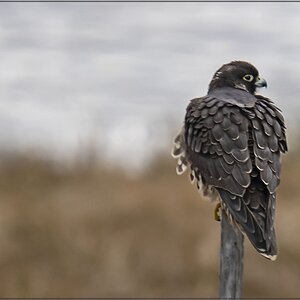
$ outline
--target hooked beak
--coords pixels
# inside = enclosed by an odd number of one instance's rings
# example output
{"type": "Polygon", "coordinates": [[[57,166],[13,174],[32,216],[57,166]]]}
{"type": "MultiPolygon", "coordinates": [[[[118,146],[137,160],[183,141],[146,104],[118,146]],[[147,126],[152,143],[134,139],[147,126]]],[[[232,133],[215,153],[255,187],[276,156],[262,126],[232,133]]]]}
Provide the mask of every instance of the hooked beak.
{"type": "Polygon", "coordinates": [[[258,77],[255,83],[255,86],[258,87],[267,87],[267,83],[265,79],[263,78],[258,77]]]}

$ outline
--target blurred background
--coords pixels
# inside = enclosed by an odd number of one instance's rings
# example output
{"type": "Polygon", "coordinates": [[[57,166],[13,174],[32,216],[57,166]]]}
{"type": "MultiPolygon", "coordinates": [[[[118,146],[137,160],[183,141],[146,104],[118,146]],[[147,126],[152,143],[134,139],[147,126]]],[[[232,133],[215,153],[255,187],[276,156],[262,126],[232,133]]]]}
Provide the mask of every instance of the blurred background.
{"type": "Polygon", "coordinates": [[[263,95],[272,98],[283,111],[288,129],[289,152],[283,159],[282,183],[279,189],[276,225],[280,253],[277,262],[268,261],[255,252],[246,239],[244,297],[300,297],[300,221],[299,184],[300,166],[299,149],[300,37],[300,3],[0,3],[0,255],[0,297],[216,297],[218,293],[219,245],[220,224],[213,220],[213,205],[202,200],[186,175],[178,177],[175,172],[175,161],[169,156],[173,137],[182,125],[185,109],[190,99],[204,95],[214,72],[224,63],[239,59],[253,63],[268,82],[268,88],[261,91],[263,95]]]}

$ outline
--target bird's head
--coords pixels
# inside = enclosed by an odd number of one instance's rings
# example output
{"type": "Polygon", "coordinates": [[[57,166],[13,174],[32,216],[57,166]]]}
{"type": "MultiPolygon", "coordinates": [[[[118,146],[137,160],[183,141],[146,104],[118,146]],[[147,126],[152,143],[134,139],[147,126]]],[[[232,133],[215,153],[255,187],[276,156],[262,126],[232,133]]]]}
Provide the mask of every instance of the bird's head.
{"type": "Polygon", "coordinates": [[[225,64],[220,68],[216,72],[213,77],[209,85],[209,92],[216,88],[227,87],[231,87],[240,89],[245,90],[254,95],[257,87],[267,87],[267,83],[264,79],[260,77],[258,71],[254,66],[247,62],[243,61],[232,61],[232,62],[225,64]]]}

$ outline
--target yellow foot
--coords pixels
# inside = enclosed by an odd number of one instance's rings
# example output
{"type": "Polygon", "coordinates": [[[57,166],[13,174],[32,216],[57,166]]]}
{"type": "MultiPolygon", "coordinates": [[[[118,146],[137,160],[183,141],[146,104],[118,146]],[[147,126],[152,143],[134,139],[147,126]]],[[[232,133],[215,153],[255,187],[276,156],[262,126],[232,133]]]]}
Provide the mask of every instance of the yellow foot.
{"type": "Polygon", "coordinates": [[[214,210],[214,218],[216,221],[220,221],[221,220],[220,213],[221,206],[220,201],[216,206],[214,210]]]}

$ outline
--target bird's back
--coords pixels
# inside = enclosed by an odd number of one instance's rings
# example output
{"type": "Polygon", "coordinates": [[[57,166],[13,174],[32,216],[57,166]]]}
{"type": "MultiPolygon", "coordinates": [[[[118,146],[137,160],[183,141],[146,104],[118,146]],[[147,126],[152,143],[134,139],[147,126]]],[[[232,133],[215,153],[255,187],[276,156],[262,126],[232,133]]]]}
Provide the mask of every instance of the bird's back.
{"type": "Polygon", "coordinates": [[[280,153],[287,150],[284,121],[279,109],[267,98],[249,93],[243,90],[230,87],[225,87],[212,90],[206,97],[192,99],[187,108],[184,125],[176,139],[173,151],[173,156],[178,157],[177,174],[183,173],[188,166],[191,170],[191,179],[196,181],[203,194],[213,199],[218,199],[232,221],[246,234],[253,245],[260,253],[269,258],[275,258],[277,251],[274,224],[276,189],[279,183],[280,171],[280,153]]]}

